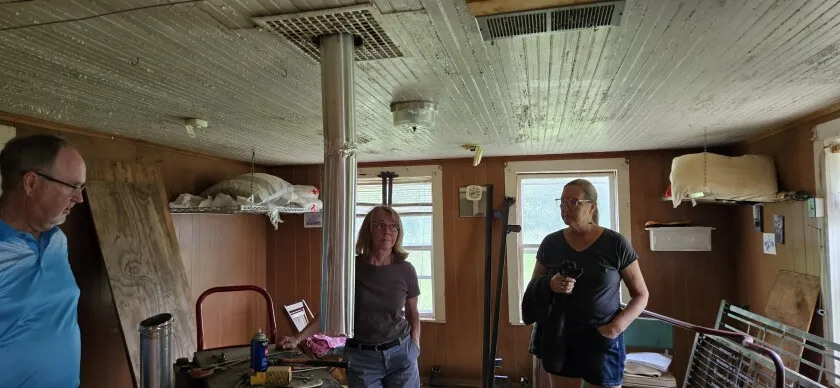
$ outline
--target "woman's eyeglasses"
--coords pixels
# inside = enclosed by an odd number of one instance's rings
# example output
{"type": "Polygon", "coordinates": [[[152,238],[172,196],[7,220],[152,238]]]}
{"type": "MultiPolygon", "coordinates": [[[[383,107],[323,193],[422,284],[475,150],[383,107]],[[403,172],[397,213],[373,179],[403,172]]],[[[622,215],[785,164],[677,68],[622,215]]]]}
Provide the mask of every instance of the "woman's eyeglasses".
{"type": "Polygon", "coordinates": [[[393,233],[398,233],[399,229],[398,225],[392,224],[388,224],[380,222],[374,222],[373,225],[374,229],[381,230],[386,230],[393,233]]]}
{"type": "Polygon", "coordinates": [[[590,200],[584,199],[571,199],[558,198],[556,201],[557,206],[563,208],[561,207],[571,208],[575,207],[579,204],[582,203],[591,202],[590,200]]]}

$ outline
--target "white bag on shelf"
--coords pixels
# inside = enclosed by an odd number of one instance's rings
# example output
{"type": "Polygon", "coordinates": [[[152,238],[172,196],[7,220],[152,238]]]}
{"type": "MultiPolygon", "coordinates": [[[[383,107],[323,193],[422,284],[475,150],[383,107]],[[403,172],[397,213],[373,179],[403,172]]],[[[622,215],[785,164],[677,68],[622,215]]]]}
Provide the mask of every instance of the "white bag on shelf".
{"type": "Polygon", "coordinates": [[[269,174],[261,173],[254,173],[252,179],[252,175],[248,173],[218,183],[203,192],[201,196],[214,196],[218,194],[225,194],[235,198],[240,197],[249,198],[253,195],[253,203],[257,205],[272,203],[279,206],[282,206],[289,203],[294,193],[294,186],[280,178],[269,174]],[[253,182],[253,194],[252,192],[252,181],[253,182]]]}

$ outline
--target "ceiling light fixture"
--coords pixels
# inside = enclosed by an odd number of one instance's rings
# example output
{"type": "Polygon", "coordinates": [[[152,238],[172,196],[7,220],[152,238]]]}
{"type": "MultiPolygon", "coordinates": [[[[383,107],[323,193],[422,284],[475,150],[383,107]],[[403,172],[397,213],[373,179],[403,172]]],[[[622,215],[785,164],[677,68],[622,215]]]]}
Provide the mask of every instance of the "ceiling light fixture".
{"type": "Polygon", "coordinates": [[[437,109],[437,104],[426,101],[407,101],[405,102],[396,102],[391,104],[391,109],[394,125],[399,128],[405,128],[409,129],[415,133],[418,129],[425,130],[429,130],[434,126],[437,109]]]}

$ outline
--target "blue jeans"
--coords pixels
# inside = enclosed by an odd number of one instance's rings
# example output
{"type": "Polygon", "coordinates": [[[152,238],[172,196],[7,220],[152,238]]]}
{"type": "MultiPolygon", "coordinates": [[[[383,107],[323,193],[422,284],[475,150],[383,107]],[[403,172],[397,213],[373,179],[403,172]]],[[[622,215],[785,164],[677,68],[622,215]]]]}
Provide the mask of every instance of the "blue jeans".
{"type": "Polygon", "coordinates": [[[559,376],[574,378],[581,378],[590,384],[606,387],[620,386],[623,382],[623,373],[626,354],[623,333],[614,339],[607,338],[601,335],[595,326],[583,327],[569,327],[566,331],[567,341],[566,358],[559,376]]]}
{"type": "Polygon", "coordinates": [[[383,351],[361,350],[345,345],[344,359],[350,363],[346,371],[348,388],[366,387],[375,388],[414,388],[420,386],[418,364],[420,349],[410,338],[410,336],[406,336],[399,345],[383,351]]]}

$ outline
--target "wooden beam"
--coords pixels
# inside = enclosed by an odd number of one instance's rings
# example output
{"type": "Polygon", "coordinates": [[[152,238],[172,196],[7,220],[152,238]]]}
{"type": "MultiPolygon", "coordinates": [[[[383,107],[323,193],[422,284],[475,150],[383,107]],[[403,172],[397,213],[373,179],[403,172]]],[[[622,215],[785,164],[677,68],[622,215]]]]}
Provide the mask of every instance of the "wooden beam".
{"type": "Polygon", "coordinates": [[[568,6],[580,5],[598,2],[598,0],[467,0],[467,5],[471,14],[476,17],[494,15],[514,12],[529,11],[550,8],[568,6]]]}

